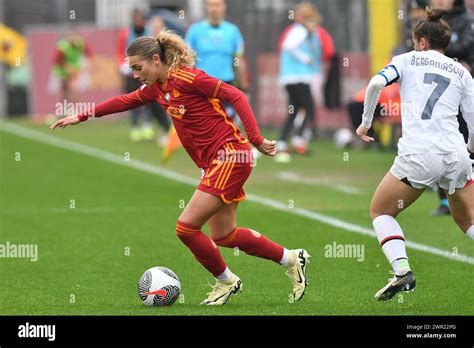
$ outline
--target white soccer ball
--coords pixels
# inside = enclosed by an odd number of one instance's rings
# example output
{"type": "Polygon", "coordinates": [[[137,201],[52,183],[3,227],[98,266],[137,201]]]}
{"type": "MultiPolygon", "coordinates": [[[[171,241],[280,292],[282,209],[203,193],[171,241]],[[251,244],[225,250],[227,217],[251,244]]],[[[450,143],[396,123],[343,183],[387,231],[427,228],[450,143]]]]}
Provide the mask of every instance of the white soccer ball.
{"type": "Polygon", "coordinates": [[[138,293],[145,306],[170,306],[177,300],[180,294],[181,287],[179,279],[174,272],[167,268],[163,267],[153,267],[144,272],[138,283],[138,293]]]}
{"type": "Polygon", "coordinates": [[[334,141],[337,147],[341,149],[347,146],[352,142],[353,138],[353,133],[350,129],[344,128],[340,128],[342,129],[337,130],[335,134],[334,135],[334,141]]]}

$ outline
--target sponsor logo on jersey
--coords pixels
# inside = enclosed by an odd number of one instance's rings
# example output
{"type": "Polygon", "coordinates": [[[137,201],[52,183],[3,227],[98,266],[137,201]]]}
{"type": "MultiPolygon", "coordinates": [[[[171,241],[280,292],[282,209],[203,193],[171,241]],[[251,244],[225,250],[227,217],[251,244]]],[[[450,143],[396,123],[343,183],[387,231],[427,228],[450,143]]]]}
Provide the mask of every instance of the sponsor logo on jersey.
{"type": "Polygon", "coordinates": [[[175,89],[172,90],[172,91],[174,98],[177,98],[181,95],[179,91],[175,89]]]}
{"type": "Polygon", "coordinates": [[[173,106],[169,106],[167,109],[167,113],[171,116],[180,119],[183,117],[186,112],[186,111],[185,107],[181,105],[182,106],[177,107],[173,106]]]}

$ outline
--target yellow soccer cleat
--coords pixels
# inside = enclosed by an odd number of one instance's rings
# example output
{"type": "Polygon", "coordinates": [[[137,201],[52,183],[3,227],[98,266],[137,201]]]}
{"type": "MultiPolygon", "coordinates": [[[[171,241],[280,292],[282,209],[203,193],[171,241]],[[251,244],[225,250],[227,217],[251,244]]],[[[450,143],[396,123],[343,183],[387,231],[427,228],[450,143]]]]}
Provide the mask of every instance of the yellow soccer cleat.
{"type": "Polygon", "coordinates": [[[291,255],[290,256],[294,261],[289,263],[294,265],[289,267],[286,272],[290,279],[293,287],[293,297],[295,301],[301,300],[305,293],[306,286],[308,285],[306,274],[306,268],[309,262],[309,258],[311,257],[306,250],[302,249],[297,249],[293,250],[290,250],[291,255]]]}
{"type": "Polygon", "coordinates": [[[227,301],[231,295],[235,295],[240,291],[242,291],[242,283],[239,277],[233,275],[232,279],[225,281],[217,280],[215,285],[213,286],[213,290],[208,294],[208,298],[201,302],[201,305],[224,305],[227,301]]]}

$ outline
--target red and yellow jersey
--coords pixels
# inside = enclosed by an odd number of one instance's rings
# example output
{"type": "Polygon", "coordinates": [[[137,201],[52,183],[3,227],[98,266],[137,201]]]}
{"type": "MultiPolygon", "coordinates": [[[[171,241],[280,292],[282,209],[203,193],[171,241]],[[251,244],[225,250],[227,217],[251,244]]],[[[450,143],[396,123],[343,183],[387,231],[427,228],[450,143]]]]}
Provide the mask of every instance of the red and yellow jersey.
{"type": "Polygon", "coordinates": [[[171,73],[164,84],[156,83],[150,86],[145,85],[132,93],[113,98],[96,106],[95,116],[99,117],[108,114],[128,110],[152,102],[159,102],[171,117],[183,146],[198,167],[205,168],[210,165],[218,149],[225,143],[234,142],[243,144],[249,142],[256,146],[260,145],[263,141],[257,122],[245,95],[238,89],[212,77],[198,69],[183,68],[171,73]],[[226,101],[232,104],[241,119],[249,140],[244,137],[239,129],[227,115],[221,101],[226,101]]]}

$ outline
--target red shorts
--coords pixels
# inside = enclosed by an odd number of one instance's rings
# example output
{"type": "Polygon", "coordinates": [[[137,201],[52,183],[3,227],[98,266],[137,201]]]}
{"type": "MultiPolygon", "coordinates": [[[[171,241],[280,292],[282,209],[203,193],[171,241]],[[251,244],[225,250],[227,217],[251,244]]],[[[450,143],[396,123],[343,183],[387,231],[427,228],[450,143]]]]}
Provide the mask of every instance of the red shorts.
{"type": "Polygon", "coordinates": [[[203,174],[200,183],[196,189],[220,197],[224,203],[229,204],[240,201],[245,199],[245,193],[243,186],[250,175],[253,165],[253,156],[251,147],[248,143],[242,144],[234,142],[230,142],[222,145],[209,167],[203,169],[203,174]]]}

